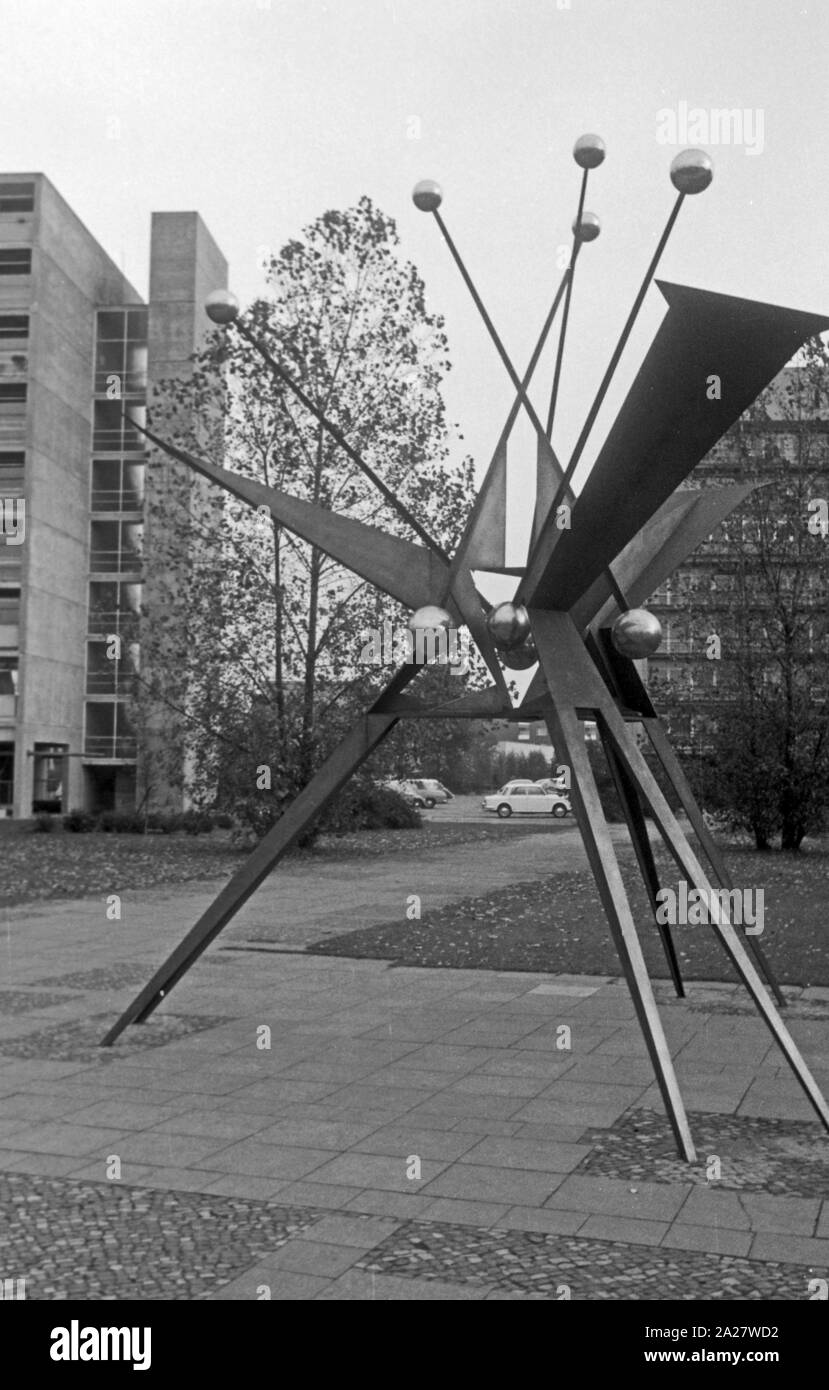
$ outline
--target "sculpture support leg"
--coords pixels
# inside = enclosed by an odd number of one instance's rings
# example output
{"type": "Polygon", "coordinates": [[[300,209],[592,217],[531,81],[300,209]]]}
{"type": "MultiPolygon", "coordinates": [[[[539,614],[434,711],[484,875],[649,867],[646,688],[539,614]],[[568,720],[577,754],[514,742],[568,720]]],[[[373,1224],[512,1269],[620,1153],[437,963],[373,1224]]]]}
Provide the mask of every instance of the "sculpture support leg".
{"type": "MultiPolygon", "coordinates": [[[[616,750],[631,776],[635,778],[650,808],[667,846],[679,867],[693,887],[702,893],[707,902],[713,902],[711,885],[619,713],[608,700],[599,716],[605,723],[616,750]]],[[[777,1011],[737,932],[725,913],[718,907],[711,914],[711,925],[807,1096],[824,1125],[829,1129],[829,1107],[777,1011]]]]}
{"type": "Polygon", "coordinates": [[[101,1046],[110,1046],[128,1024],[145,1021],[158,1005],[267,876],[272,869],[398,721],[398,714],[382,712],[384,700],[395,696],[420,669],[411,665],[396,675],[372,709],[361,717],[355,729],[344,739],[262,840],[241,868],[224,887],[210,906],[102,1040],[101,1046]]]}
{"type": "Polygon", "coordinates": [[[637,860],[648,895],[677,997],[684,998],[685,992],[675,948],[669,927],[659,921],[657,896],[660,886],[646,822],[636,788],[617,756],[609,739],[603,736],[603,746],[624,814],[637,860]]]}
{"type": "Polygon", "coordinates": [[[542,643],[536,636],[540,657],[551,685],[552,701],[545,702],[545,716],[558,758],[563,753],[571,768],[571,792],[584,844],[608,920],[610,928],[667,1112],[680,1152],[688,1162],[695,1162],[696,1155],[681,1095],[613,846],[584,744],[583,730],[574,708],[557,700],[553,683],[560,656],[556,651],[550,652],[549,669],[542,643]]]}
{"type": "MultiPolygon", "coordinates": [[[[704,819],[681,765],[671,745],[661,721],[658,717],[645,717],[643,722],[652,746],[657,755],[665,773],[672,783],[697,838],[721,886],[730,891],[733,887],[733,883],[718,845],[705,824],[704,819]]],[[[746,936],[745,940],[779,1007],[786,1007],[786,1000],[756,936],[746,936]]]]}

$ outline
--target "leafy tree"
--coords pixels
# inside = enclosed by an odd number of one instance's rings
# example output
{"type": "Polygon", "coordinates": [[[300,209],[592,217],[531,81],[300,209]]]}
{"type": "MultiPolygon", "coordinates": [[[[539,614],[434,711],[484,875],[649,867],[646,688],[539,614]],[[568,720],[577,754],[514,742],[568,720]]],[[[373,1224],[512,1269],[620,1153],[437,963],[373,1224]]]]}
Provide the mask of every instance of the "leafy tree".
{"type": "MultiPolygon", "coordinates": [[[[154,800],[182,795],[202,805],[218,797],[245,810],[270,801],[272,817],[291,798],[389,673],[359,664],[367,630],[408,620],[407,613],[318,550],[164,457],[151,464],[148,509],[149,580],[135,721],[157,731],[145,741],[144,778],[154,800]]],[[[414,266],[399,260],[395,224],[364,197],[352,209],[326,212],[268,260],[268,293],[249,307],[243,319],[325,414],[444,547],[453,545],[465,521],[473,485],[472,461],[449,464],[457,431],[447,423],[441,388],[450,366],[443,320],[426,306],[423,282],[414,266]]],[[[405,536],[407,527],[316,421],[233,331],[217,330],[194,359],[190,378],[167,382],[152,404],[152,426],[160,433],[246,476],[405,536]]]]}

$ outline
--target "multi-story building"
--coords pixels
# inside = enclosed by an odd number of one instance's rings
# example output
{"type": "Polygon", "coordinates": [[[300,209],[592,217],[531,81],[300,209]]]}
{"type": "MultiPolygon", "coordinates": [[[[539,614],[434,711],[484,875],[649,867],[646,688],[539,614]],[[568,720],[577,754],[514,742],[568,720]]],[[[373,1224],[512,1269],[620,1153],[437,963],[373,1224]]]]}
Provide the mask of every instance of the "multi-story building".
{"type": "MultiPolygon", "coordinates": [[[[801,619],[806,641],[815,652],[825,640],[825,617],[829,580],[825,536],[807,534],[808,498],[815,487],[821,498],[829,497],[829,382],[815,386],[815,375],[796,365],[782,371],[757,401],[696,468],[687,485],[694,488],[751,480],[771,489],[762,551],[780,586],[780,601],[801,619]],[[797,499],[801,534],[790,539],[782,533],[783,513],[790,513],[792,491],[797,499]],[[790,494],[786,508],[781,505],[781,536],[774,534],[774,487],[785,487],[790,494]],[[811,623],[808,610],[815,610],[815,622],[811,623]]],[[[741,553],[748,558],[758,551],[746,505],[709,537],[650,599],[646,606],[659,617],[663,630],[662,645],[647,664],[651,695],[666,718],[675,744],[689,755],[709,752],[712,730],[724,705],[732,696],[734,677],[732,635],[761,627],[772,589],[769,581],[756,580],[746,589],[738,577],[741,553]],[[756,613],[739,612],[749,596],[756,613]]],[[[825,702],[828,691],[817,686],[809,693],[816,702],[825,702]]],[[[763,679],[775,679],[773,659],[763,679]]],[[[772,616],[772,629],[780,623],[772,616]]]]}
{"type": "Polygon", "coordinates": [[[136,426],[143,424],[148,394],[159,381],[187,372],[191,354],[210,325],[201,308],[208,291],[227,284],[227,263],[196,212],[155,213],[152,217],[149,294],[146,303],[43,174],[0,174],[0,716],[0,815],[23,817],[80,806],[98,809],[133,806],[136,787],[136,745],[129,714],[131,676],[138,660],[140,611],[147,608],[145,535],[146,501],[144,440],[136,426]]]}

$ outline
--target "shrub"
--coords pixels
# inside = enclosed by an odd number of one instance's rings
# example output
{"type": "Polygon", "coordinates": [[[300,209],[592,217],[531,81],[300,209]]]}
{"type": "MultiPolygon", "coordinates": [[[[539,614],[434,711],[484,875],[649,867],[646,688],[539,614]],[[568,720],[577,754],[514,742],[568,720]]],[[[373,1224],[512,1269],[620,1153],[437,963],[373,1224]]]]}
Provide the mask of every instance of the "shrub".
{"type": "Polygon", "coordinates": [[[176,818],[176,829],[181,830],[190,835],[197,835],[212,832],[214,822],[207,812],[192,809],[181,813],[176,818]]]}
{"type": "Polygon", "coordinates": [[[114,833],[119,834],[130,833],[143,834],[145,830],[145,821],[143,816],[135,812],[126,812],[110,811],[102,814],[98,821],[98,829],[106,833],[114,833]]]}
{"type": "Polygon", "coordinates": [[[96,827],[95,817],[81,808],[73,808],[63,818],[64,830],[75,833],[89,833],[96,827]]]}
{"type": "Polygon", "coordinates": [[[418,828],[422,823],[418,811],[400,794],[387,788],[378,787],[369,781],[358,779],[348,784],[320,819],[318,830],[336,834],[342,834],[361,829],[401,829],[418,828]]]}
{"type": "Polygon", "coordinates": [[[52,833],[55,828],[55,820],[51,814],[47,813],[41,813],[36,816],[32,830],[36,833],[52,833]]]}

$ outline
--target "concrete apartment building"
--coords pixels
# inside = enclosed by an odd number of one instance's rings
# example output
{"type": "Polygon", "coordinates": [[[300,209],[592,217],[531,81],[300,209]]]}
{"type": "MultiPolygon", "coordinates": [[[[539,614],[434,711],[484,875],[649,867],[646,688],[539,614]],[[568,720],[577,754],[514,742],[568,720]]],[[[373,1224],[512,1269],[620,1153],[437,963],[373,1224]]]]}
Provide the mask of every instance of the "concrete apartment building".
{"type": "Polygon", "coordinates": [[[145,302],[43,174],[0,174],[0,720],[0,816],[28,817],[39,811],[133,807],[136,793],[136,744],[129,718],[129,677],[138,659],[140,609],[145,598],[145,452],[139,430],[154,383],[188,370],[189,357],[210,325],[201,308],[208,291],[227,284],[227,263],[196,212],[156,213],[152,216],[149,296],[145,302]]]}

